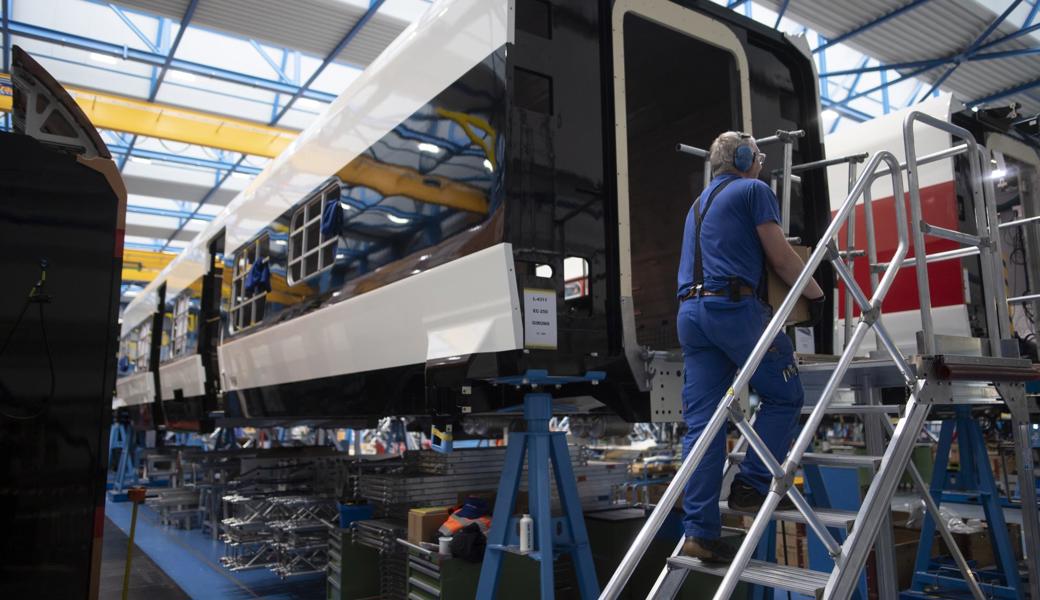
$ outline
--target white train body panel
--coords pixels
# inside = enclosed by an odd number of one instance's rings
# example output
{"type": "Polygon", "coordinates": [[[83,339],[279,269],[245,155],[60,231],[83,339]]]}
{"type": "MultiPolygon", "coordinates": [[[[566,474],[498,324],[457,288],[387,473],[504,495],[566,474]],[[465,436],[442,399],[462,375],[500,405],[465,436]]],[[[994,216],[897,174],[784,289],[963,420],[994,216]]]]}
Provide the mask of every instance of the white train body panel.
{"type": "Polygon", "coordinates": [[[511,40],[510,0],[446,0],[438,3],[408,28],[281,154],[241,193],[228,206],[226,253],[231,254],[280,215],[295,205],[331,176],[370,147],[488,56],[511,40]]]}
{"type": "Polygon", "coordinates": [[[370,292],[221,345],[218,352],[225,391],[307,380],[415,364],[458,356],[521,349],[524,343],[521,315],[510,244],[500,244],[370,292]]]}
{"type": "Polygon", "coordinates": [[[153,402],[155,397],[154,374],[150,372],[141,372],[117,380],[116,389],[116,398],[113,402],[113,409],[122,406],[134,406],[153,402]]]}
{"type": "Polygon", "coordinates": [[[159,367],[161,394],[162,401],[175,399],[175,391],[180,390],[184,397],[190,397],[201,396],[205,394],[205,372],[203,367],[201,354],[192,354],[176,360],[163,364],[159,367]]]}

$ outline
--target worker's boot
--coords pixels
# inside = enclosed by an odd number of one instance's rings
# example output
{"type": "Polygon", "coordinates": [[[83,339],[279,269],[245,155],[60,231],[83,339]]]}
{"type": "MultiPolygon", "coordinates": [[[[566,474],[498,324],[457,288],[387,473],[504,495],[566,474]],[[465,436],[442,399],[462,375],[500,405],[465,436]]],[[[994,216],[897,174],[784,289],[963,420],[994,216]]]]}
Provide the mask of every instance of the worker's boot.
{"type": "Polygon", "coordinates": [[[727,563],[731,562],[736,553],[733,549],[719,540],[692,537],[687,536],[681,551],[682,555],[699,559],[706,562],[723,563],[727,563]]]}
{"type": "MultiPolygon", "coordinates": [[[[751,486],[738,479],[734,479],[731,485],[728,501],[729,508],[735,511],[757,513],[765,501],[765,495],[760,493],[751,486]]],[[[785,494],[779,503],[776,510],[795,510],[795,506],[785,494]]]]}

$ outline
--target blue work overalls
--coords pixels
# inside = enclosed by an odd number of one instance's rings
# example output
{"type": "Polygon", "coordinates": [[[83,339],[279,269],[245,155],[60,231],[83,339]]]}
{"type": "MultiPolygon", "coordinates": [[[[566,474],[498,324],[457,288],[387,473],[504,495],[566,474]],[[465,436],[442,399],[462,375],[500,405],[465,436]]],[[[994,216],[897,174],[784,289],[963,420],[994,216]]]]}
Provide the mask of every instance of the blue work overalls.
{"type": "MultiPolygon", "coordinates": [[[[681,301],[677,319],[678,335],[684,358],[683,414],[688,430],[684,438],[684,456],[690,451],[762,334],[771,316],[771,309],[755,296],[742,296],[737,301],[725,296],[700,296],[681,301]]],[[[775,456],[782,459],[789,449],[805,394],[796,371],[792,343],[786,334],[779,333],[749,383],[759,397],[760,405],[754,428],[775,456]]],[[[683,504],[685,512],[684,527],[687,536],[710,539],[719,539],[721,528],[719,502],[726,451],[725,426],[711,443],[706,454],[687,484],[683,504]]],[[[749,450],[737,477],[765,495],[772,477],[753,450],[749,450]]],[[[757,230],[744,224],[738,227],[728,227],[727,235],[753,236],[761,253],[757,230]]],[[[725,218],[727,214],[713,211],[716,219],[725,218]]],[[[719,226],[702,232],[708,235],[719,226]]]]}

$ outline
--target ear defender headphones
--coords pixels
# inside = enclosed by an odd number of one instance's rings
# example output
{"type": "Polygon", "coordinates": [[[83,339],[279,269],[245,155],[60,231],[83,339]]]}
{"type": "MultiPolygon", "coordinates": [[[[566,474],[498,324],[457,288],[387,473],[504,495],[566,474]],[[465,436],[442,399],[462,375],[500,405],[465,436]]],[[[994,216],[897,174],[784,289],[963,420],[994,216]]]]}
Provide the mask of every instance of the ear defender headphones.
{"type": "Polygon", "coordinates": [[[754,164],[755,152],[750,145],[746,141],[752,139],[750,135],[746,134],[741,134],[742,145],[736,148],[733,157],[733,164],[736,169],[742,173],[750,170],[754,164]]]}

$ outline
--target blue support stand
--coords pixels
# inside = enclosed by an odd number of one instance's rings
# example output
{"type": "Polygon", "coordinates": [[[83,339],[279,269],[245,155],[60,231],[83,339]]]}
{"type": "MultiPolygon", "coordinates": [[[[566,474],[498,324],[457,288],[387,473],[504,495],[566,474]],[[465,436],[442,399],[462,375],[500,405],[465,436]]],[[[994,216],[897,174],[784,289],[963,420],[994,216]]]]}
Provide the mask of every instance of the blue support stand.
{"type": "Polygon", "coordinates": [[[554,560],[557,553],[570,552],[582,600],[591,600],[599,597],[599,589],[574,475],[569,457],[565,432],[549,432],[549,421],[552,416],[552,396],[545,393],[529,393],[525,396],[523,413],[527,426],[526,432],[510,434],[505,464],[496,499],[486,552],[481,570],[477,598],[490,599],[496,596],[501,564],[505,552],[518,553],[518,519],[513,516],[526,454],[528,463],[529,504],[534,523],[533,550],[525,556],[539,562],[541,600],[554,599],[554,560]],[[559,519],[551,516],[549,468],[551,462],[564,515],[559,519]]]}
{"type": "MultiPolygon", "coordinates": [[[[984,437],[980,426],[972,417],[969,406],[955,406],[955,418],[944,421],[941,428],[930,492],[936,503],[951,502],[978,504],[983,508],[996,563],[995,569],[977,570],[980,588],[990,598],[1011,600],[1024,598],[1026,593],[1020,577],[1012,543],[1003,514],[1003,503],[989,464],[984,437]],[[958,472],[948,473],[948,463],[955,432],[959,448],[960,468],[958,472]]],[[[935,535],[935,523],[927,512],[922,527],[912,587],[901,595],[905,599],[932,598],[937,593],[967,593],[968,589],[955,565],[950,562],[934,561],[931,556],[932,541],[935,535]]]]}
{"type": "Polygon", "coordinates": [[[110,429],[109,452],[109,465],[112,461],[113,451],[117,448],[121,449],[117,468],[113,477],[112,490],[117,495],[122,494],[125,489],[138,483],[136,451],[136,444],[134,440],[134,433],[129,423],[114,423],[110,429]]]}

